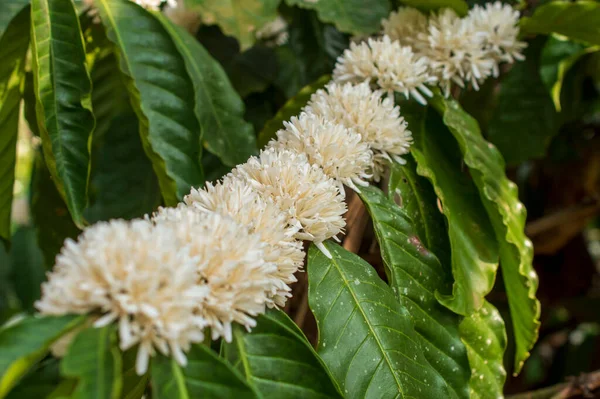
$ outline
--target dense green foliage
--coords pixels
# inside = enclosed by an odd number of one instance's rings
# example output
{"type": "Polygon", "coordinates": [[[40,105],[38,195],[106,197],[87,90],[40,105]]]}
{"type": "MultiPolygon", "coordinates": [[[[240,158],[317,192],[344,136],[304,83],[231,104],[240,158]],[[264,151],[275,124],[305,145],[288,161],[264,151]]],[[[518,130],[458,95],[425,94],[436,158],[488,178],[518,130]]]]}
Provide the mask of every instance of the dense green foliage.
{"type": "Polygon", "coordinates": [[[502,398],[507,371],[519,374],[539,337],[540,315],[532,242],[525,236],[526,210],[516,184],[508,178],[508,167],[544,158],[572,124],[597,123],[600,100],[600,3],[590,0],[542,2],[525,10],[520,29],[528,45],[526,57],[477,92],[464,89],[445,99],[437,89],[426,107],[396,96],[414,139],[406,164],[393,163],[384,184],[363,188],[359,196],[372,221],[373,241],[367,244],[382,262],[379,270],[364,257],[328,240],[331,260],[311,245],[306,261],[307,301],[318,328],[318,342],[312,342],[283,310],[273,309],[258,317],[253,331],[234,328],[232,341],[192,346],[185,368],[160,353],[153,357],[147,375],[135,375],[135,349],[120,351],[115,326],[93,328],[85,316],[39,317],[34,308],[46,270],[50,270],[65,239],[76,237],[84,227],[104,219],[141,217],[161,206],[175,206],[191,189],[218,178],[259,151],[291,116],[297,115],[313,93],[327,83],[336,60],[353,37],[378,33],[381,20],[400,2],[429,12],[447,6],[464,15],[472,1],[454,0],[401,1],[377,0],[185,0],[186,7],[201,14],[204,23],[194,36],[157,11],[149,11],[129,0],[95,0],[98,16],[88,15],[86,6],[72,0],[0,1],[0,323],[6,323],[0,330],[0,397],[39,398],[165,398],[502,398]],[[30,210],[32,221],[12,221],[19,138],[27,121],[30,131],[28,169],[24,199],[30,210]],[[289,40],[275,47],[254,33],[279,14],[288,22],[289,40]],[[77,334],[59,363],[49,352],[51,344],[71,330],[77,334]],[[491,292],[500,288],[505,306],[499,312],[491,292]]]}

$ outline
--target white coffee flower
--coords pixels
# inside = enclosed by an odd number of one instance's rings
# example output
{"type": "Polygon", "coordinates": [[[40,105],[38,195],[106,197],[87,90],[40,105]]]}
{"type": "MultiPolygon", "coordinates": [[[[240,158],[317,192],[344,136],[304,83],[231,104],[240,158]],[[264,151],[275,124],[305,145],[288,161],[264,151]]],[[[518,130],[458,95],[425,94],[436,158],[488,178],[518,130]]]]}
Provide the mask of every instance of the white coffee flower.
{"type": "Polygon", "coordinates": [[[392,97],[393,92],[400,92],[408,98],[412,96],[423,105],[427,103],[421,92],[427,96],[432,96],[432,93],[426,85],[434,83],[437,79],[428,73],[428,60],[415,54],[409,46],[401,46],[399,41],[392,41],[387,35],[377,39],[368,39],[367,43],[351,44],[349,49],[345,50],[342,56],[338,58],[333,74],[334,81],[342,83],[346,82],[359,83],[365,81],[373,82],[392,97]]]}
{"type": "Polygon", "coordinates": [[[298,239],[312,241],[327,254],[329,253],[322,244],[324,240],[334,237],[343,231],[345,222],[342,216],[346,211],[346,205],[335,181],[325,175],[321,168],[315,165],[311,165],[304,154],[298,154],[291,151],[284,151],[271,148],[262,151],[258,157],[252,157],[244,164],[237,166],[225,180],[232,178],[240,178],[245,180],[264,198],[273,200],[278,207],[287,214],[289,225],[297,226],[299,230],[294,236],[298,239]]]}
{"type": "Polygon", "coordinates": [[[487,56],[487,52],[482,47],[480,41],[475,33],[473,25],[469,20],[460,18],[452,9],[443,9],[437,14],[430,17],[429,29],[427,36],[421,38],[429,44],[420,50],[428,58],[431,71],[437,78],[446,95],[449,95],[452,82],[464,88],[464,81],[470,82],[477,91],[481,82],[491,75],[495,64],[494,60],[487,56]]]}
{"type": "Polygon", "coordinates": [[[42,285],[42,298],[35,305],[42,314],[56,315],[97,313],[101,316],[93,325],[99,327],[116,321],[118,325],[120,346],[123,351],[139,343],[136,365],[137,374],[143,374],[147,369],[149,357],[157,350],[166,355],[171,354],[181,366],[186,364],[185,353],[193,342],[202,342],[207,320],[196,312],[198,300],[205,295],[205,290],[196,284],[197,262],[179,242],[171,229],[163,226],[154,226],[148,221],[138,220],[130,222],[117,220],[109,222],[100,222],[86,229],[76,242],[70,239],[66,240],[47,282],[42,285]]]}
{"type": "Polygon", "coordinates": [[[503,62],[513,63],[516,60],[525,60],[522,51],[527,45],[526,43],[518,40],[519,28],[518,29],[519,15],[519,11],[515,10],[509,5],[505,5],[498,1],[494,3],[488,3],[485,7],[477,5],[471,9],[467,18],[480,42],[480,44],[489,57],[495,60],[493,71],[493,76],[497,77],[499,73],[498,63],[503,62]]]}
{"type": "Polygon", "coordinates": [[[359,192],[358,186],[368,186],[368,180],[373,176],[368,173],[373,167],[373,154],[368,144],[361,139],[361,135],[341,124],[311,113],[304,112],[298,117],[292,117],[289,122],[284,122],[285,129],[277,131],[277,140],[271,141],[270,146],[279,149],[286,149],[305,154],[310,163],[320,166],[327,176],[334,178],[339,182],[340,193],[345,193],[342,183],[359,192]]]}
{"type": "Polygon", "coordinates": [[[272,282],[270,277],[276,272],[276,266],[264,259],[265,245],[258,234],[252,234],[245,228],[230,218],[213,212],[202,212],[192,207],[181,204],[176,208],[162,208],[152,217],[158,226],[169,226],[178,240],[186,245],[191,255],[195,258],[198,283],[205,293],[198,301],[197,310],[210,327],[213,340],[222,337],[229,343],[232,339],[232,326],[234,322],[245,326],[248,330],[256,325],[254,317],[265,312],[265,308],[267,300],[266,293],[270,290],[272,282]]]}
{"type": "Polygon", "coordinates": [[[287,225],[287,216],[274,204],[269,200],[265,200],[254,191],[250,187],[244,180],[229,178],[225,182],[214,184],[208,183],[204,189],[192,189],[184,200],[187,205],[204,212],[215,212],[227,215],[240,224],[246,226],[250,232],[258,234],[265,245],[264,252],[265,260],[276,265],[276,269],[268,278],[272,281],[267,292],[267,305],[271,307],[275,305],[283,307],[286,301],[291,295],[290,284],[298,281],[294,275],[303,265],[305,255],[303,249],[302,243],[293,237],[298,229],[287,225]]]}
{"type": "Polygon", "coordinates": [[[256,33],[256,38],[265,41],[266,44],[270,46],[280,46],[285,44],[288,40],[289,36],[288,29],[288,25],[286,21],[281,16],[277,16],[274,20],[266,24],[260,29],[256,33]]]}
{"type": "Polygon", "coordinates": [[[411,46],[414,50],[420,48],[420,35],[427,32],[428,26],[428,20],[427,16],[415,8],[409,7],[401,7],[396,11],[391,12],[388,18],[382,19],[382,30],[383,34],[389,36],[391,40],[398,40],[402,45],[411,46]]]}
{"type": "Polygon", "coordinates": [[[352,128],[361,135],[362,140],[370,146],[374,153],[374,180],[378,182],[386,163],[393,159],[401,164],[406,162],[400,157],[409,152],[412,141],[412,134],[407,128],[407,124],[400,114],[400,108],[394,105],[390,98],[382,98],[382,91],[371,91],[367,82],[358,85],[329,83],[326,87],[313,94],[305,109],[307,113],[312,113],[332,122],[339,123],[352,128]]]}

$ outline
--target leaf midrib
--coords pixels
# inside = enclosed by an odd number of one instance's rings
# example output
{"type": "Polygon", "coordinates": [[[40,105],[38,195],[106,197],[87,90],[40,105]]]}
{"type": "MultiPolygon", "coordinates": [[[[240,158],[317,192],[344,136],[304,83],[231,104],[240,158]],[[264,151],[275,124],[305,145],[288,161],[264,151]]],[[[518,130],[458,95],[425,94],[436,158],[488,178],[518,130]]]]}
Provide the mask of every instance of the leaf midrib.
{"type": "Polygon", "coordinates": [[[383,356],[393,376],[400,393],[404,398],[404,393],[400,382],[395,372],[391,362],[375,330],[372,325],[368,319],[366,314],[361,307],[360,303],[347,279],[337,261],[334,256],[331,260],[331,264],[334,265],[341,277],[344,283],[351,295],[356,305],[363,317],[369,329],[372,333],[373,337],[383,356]]]}

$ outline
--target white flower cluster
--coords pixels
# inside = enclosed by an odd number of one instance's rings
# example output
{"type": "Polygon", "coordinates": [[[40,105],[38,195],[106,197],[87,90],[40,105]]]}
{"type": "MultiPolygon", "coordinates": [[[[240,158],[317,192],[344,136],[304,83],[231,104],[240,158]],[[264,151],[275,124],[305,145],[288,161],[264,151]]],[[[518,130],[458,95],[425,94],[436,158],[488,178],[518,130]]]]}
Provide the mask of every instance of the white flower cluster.
{"type": "Polygon", "coordinates": [[[526,44],[518,40],[518,27],[519,13],[510,6],[497,2],[473,7],[465,18],[460,18],[452,9],[443,9],[436,14],[428,16],[413,8],[403,6],[382,21],[382,37],[352,44],[338,60],[333,75],[335,80],[341,82],[359,82],[366,81],[390,93],[399,91],[407,97],[411,96],[421,103],[426,105],[426,100],[422,95],[431,96],[431,92],[426,86],[438,83],[448,97],[452,83],[462,87],[469,83],[475,90],[490,76],[497,77],[499,73],[499,64],[503,62],[510,63],[524,58],[522,52],[526,44]]]}
{"type": "MultiPolygon", "coordinates": [[[[203,341],[208,328],[213,339],[222,338],[231,342],[233,322],[250,329],[256,325],[255,318],[269,307],[283,307],[291,294],[290,286],[304,262],[303,240],[311,241],[327,256],[331,256],[322,242],[344,232],[345,186],[358,191],[372,180],[379,181],[389,161],[402,162],[412,143],[411,133],[389,93],[398,91],[425,103],[424,95],[432,95],[427,86],[437,81],[469,81],[475,85],[490,74],[496,74],[498,62],[520,60],[523,44],[516,41],[518,13],[495,3],[484,8],[476,7],[462,20],[448,9],[428,18],[414,9],[401,9],[383,23],[385,34],[383,38],[352,45],[340,59],[334,72],[335,81],[315,92],[301,114],[287,122],[265,149],[234,169],[219,182],[191,191],[176,208],[163,208],[142,220],[101,222],[86,229],[76,241],[67,240],[46,283],[42,286],[43,296],[35,305],[43,315],[88,314],[96,327],[117,323],[121,350],[138,345],[136,369],[140,375],[146,372],[150,357],[158,351],[186,365],[186,353],[192,344],[203,341]],[[372,90],[373,83],[381,88],[372,90]]],[[[68,341],[64,339],[54,353],[64,352],[68,341]]],[[[137,0],[152,8],[158,0],[137,0]]]]}

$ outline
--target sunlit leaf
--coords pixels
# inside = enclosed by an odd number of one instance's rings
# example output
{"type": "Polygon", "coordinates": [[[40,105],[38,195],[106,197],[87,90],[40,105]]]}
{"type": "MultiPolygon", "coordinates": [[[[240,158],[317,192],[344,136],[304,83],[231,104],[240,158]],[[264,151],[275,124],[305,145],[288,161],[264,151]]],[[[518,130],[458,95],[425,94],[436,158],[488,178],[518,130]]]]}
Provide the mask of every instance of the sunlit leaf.
{"type": "Polygon", "coordinates": [[[86,64],[86,54],[78,16],[72,2],[61,0],[33,0],[31,5],[32,25],[32,54],[34,85],[37,100],[36,107],[37,118],[46,163],[60,194],[64,199],[76,225],[82,228],[85,223],[83,211],[87,204],[87,191],[90,169],[90,142],[95,123],[91,107],[91,83],[86,64]]]}
{"type": "Polygon", "coordinates": [[[515,365],[515,373],[519,372],[537,339],[540,322],[540,304],[536,297],[538,278],[532,264],[533,254],[532,242],[525,236],[526,209],[518,198],[517,186],[506,177],[504,161],[499,151],[482,137],[477,122],[464,111],[457,102],[451,99],[445,99],[438,94],[434,97],[433,104],[443,117],[444,122],[452,133],[460,147],[465,163],[469,168],[493,226],[498,243],[502,273],[507,293],[511,313],[516,346],[515,365]]]}

